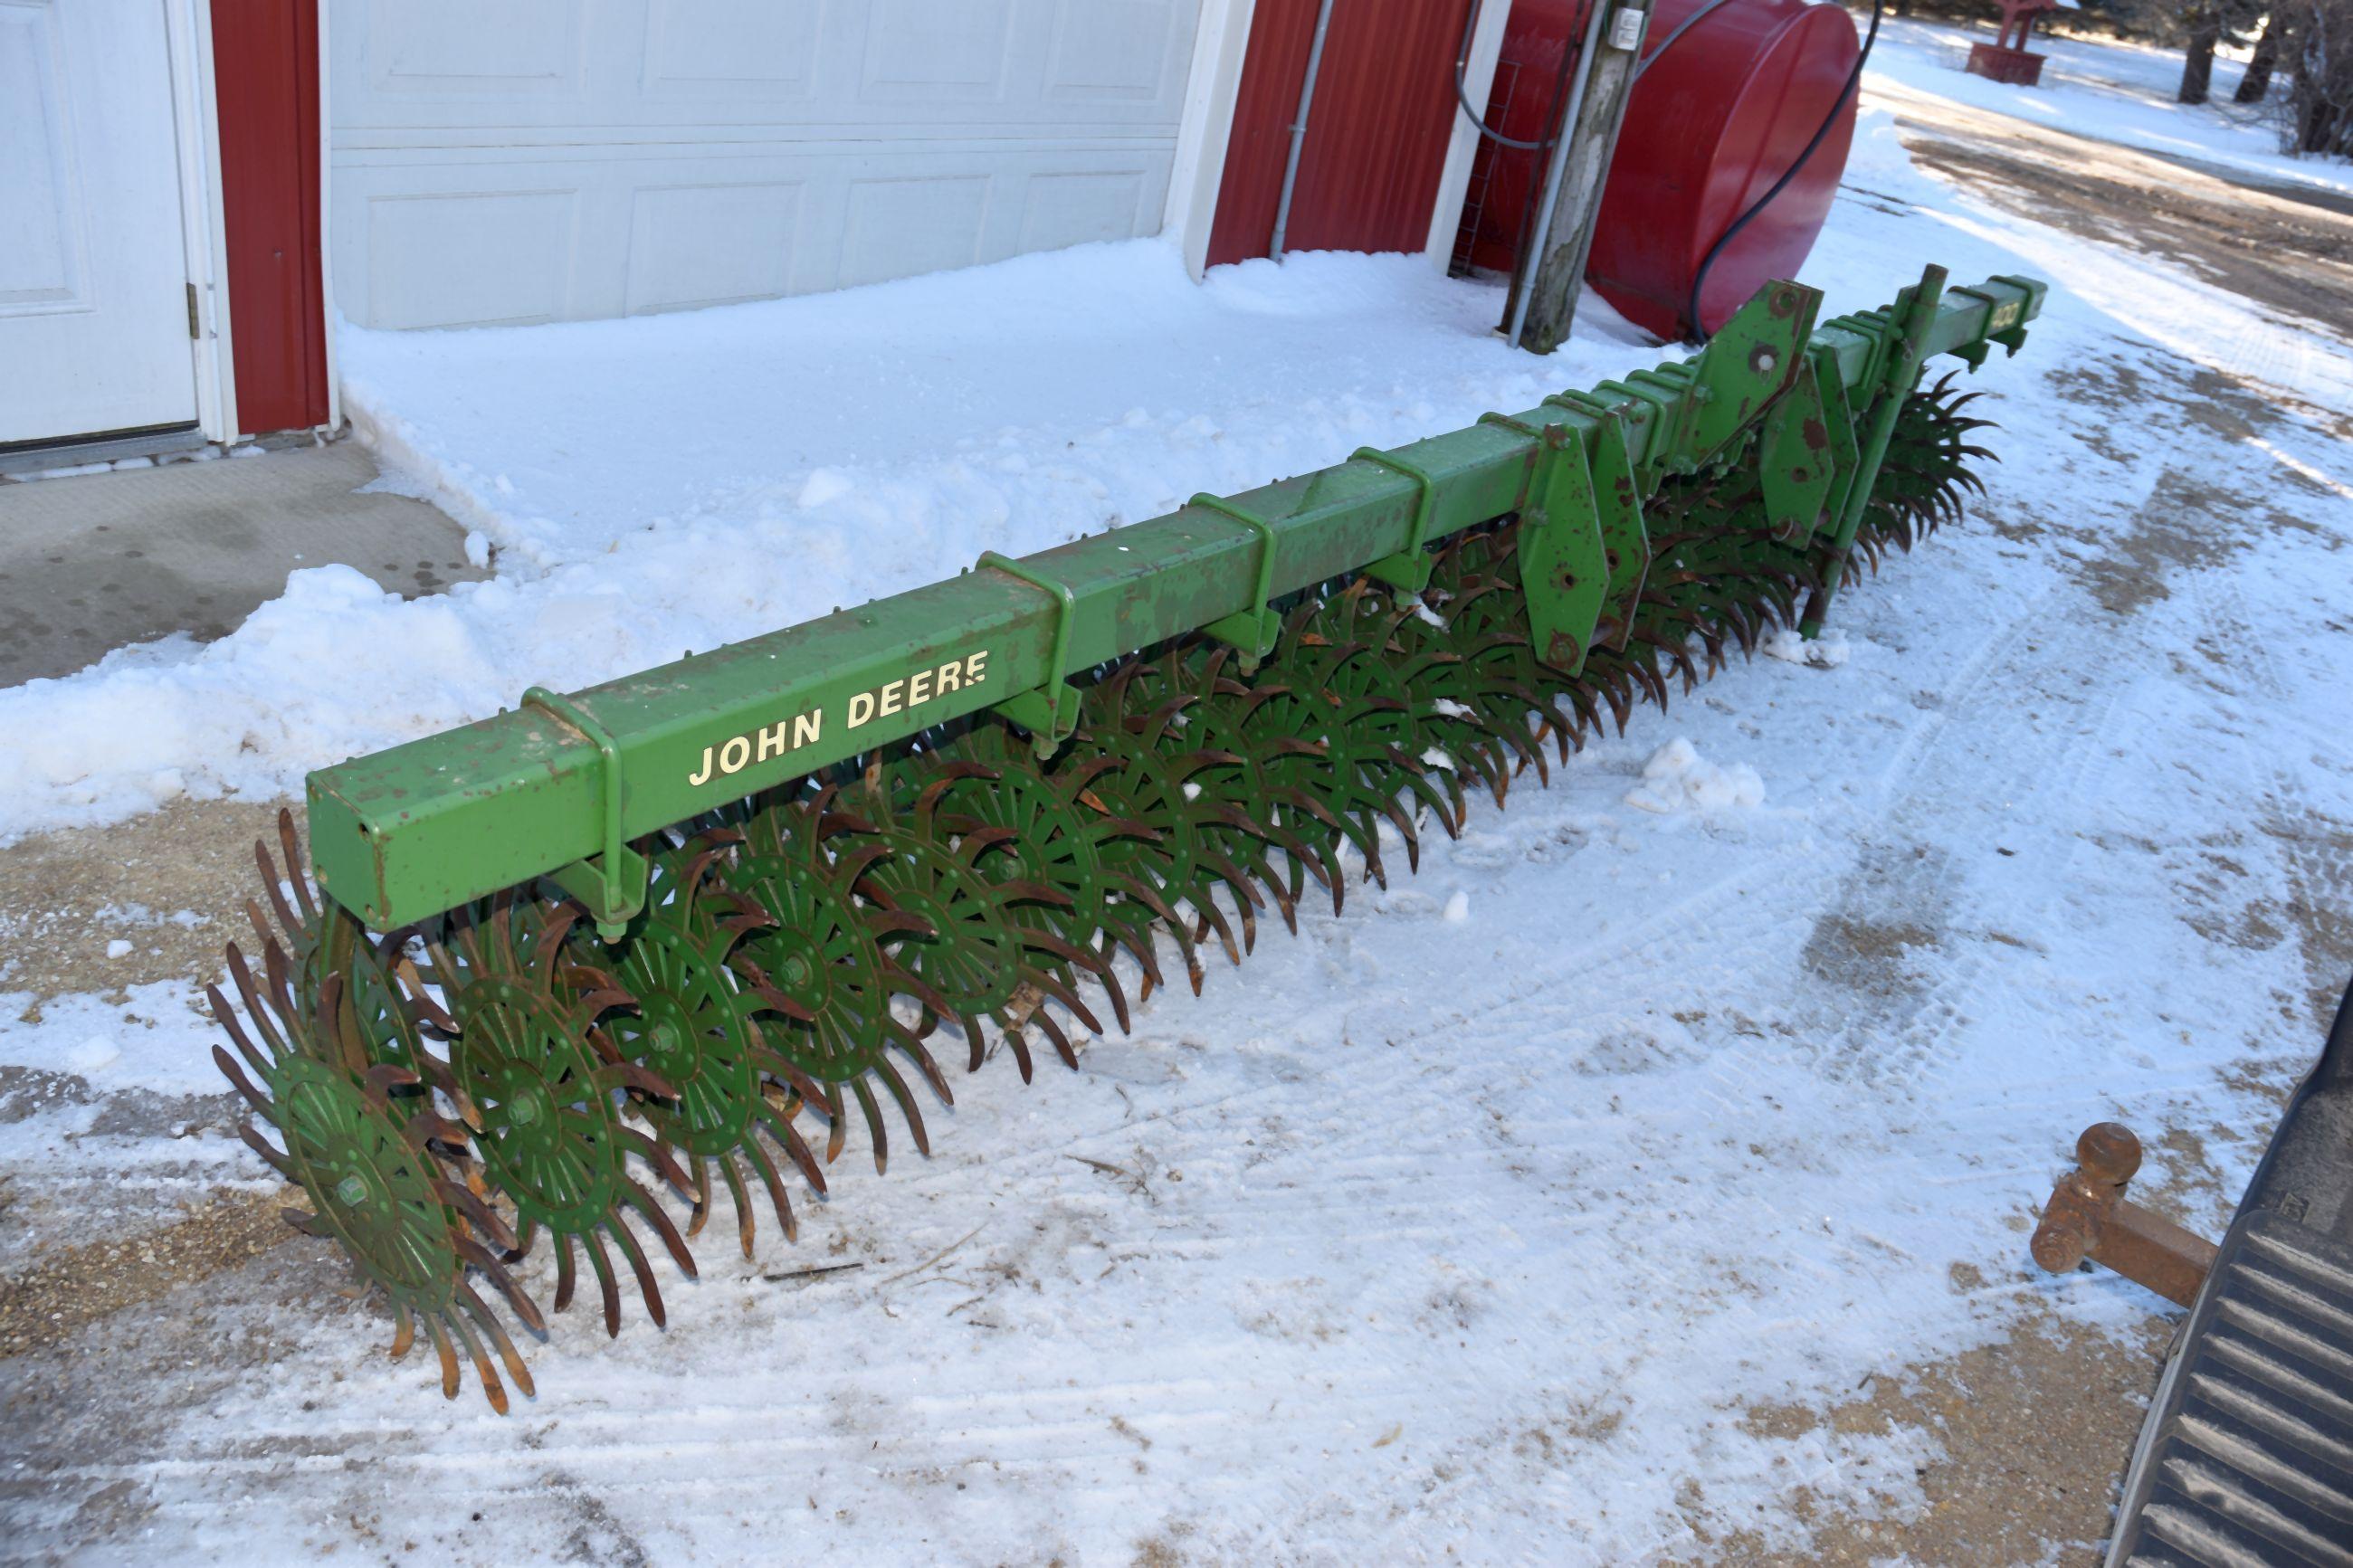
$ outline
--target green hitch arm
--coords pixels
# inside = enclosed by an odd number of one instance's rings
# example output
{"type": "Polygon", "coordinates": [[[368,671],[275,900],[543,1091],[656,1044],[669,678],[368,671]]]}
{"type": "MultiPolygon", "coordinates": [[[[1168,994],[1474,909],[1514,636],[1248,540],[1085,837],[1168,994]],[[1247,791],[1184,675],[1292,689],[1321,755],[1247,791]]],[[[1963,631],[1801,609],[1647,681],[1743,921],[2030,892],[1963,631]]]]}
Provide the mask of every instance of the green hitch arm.
{"type": "MultiPolygon", "coordinates": [[[[1980,361],[1991,342],[2015,348],[2045,292],[2033,279],[2000,278],[1915,311],[1902,331],[1883,312],[1810,327],[1819,294],[1793,284],[1768,284],[1701,355],[1494,419],[1053,548],[692,657],[563,698],[537,688],[518,710],[311,773],[306,783],[311,848],[318,881],[335,900],[377,930],[396,930],[514,884],[547,876],[583,899],[600,925],[615,926],[643,902],[644,874],[629,841],[961,717],[993,709],[1050,746],[1074,712],[1063,683],[1099,664],[1203,628],[1250,642],[1274,599],[1377,564],[1388,581],[1409,580],[1420,550],[1500,516],[1538,507],[1561,578],[1554,603],[1532,583],[1529,611],[1580,646],[1609,645],[1648,565],[1640,509],[1666,473],[1690,470],[1757,426],[1810,365],[1823,395],[1877,415],[1910,390],[1888,377],[1897,352],[1912,364],[1938,353],[1980,361]],[[1595,573],[1607,577],[1606,601],[1595,618],[1595,573]]],[[[1855,482],[1845,510],[1857,515],[1868,484],[1855,482]]]]}

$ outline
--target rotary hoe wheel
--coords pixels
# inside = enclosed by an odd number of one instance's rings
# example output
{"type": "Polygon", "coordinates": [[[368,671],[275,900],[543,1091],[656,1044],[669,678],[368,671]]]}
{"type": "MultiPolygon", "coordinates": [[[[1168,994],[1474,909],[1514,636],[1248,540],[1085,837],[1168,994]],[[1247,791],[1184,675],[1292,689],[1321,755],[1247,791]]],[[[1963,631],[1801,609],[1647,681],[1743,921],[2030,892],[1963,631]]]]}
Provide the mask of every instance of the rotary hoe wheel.
{"type": "Polygon", "coordinates": [[[1992,422],[1962,413],[1983,392],[1957,390],[1953,374],[1947,374],[1933,385],[1907,399],[1899,413],[1896,431],[1857,542],[1874,568],[1888,543],[1907,552],[1943,524],[1959,520],[1968,493],[1984,494],[1984,481],[1972,468],[1973,462],[2000,460],[1996,454],[1969,439],[1973,431],[1990,427],[1992,422]]]}
{"type": "Polygon", "coordinates": [[[428,1027],[448,1041],[446,1061],[427,1054],[424,1079],[456,1105],[470,1128],[485,1178],[506,1195],[521,1216],[519,1255],[543,1226],[554,1237],[558,1267],[554,1308],[568,1307],[575,1286],[575,1241],[585,1250],[598,1281],[608,1335],[618,1335],[621,1315],[619,1283],[604,1243],[608,1237],[630,1267],[649,1318],[659,1327],[667,1314],[647,1258],[627,1218],[631,1211],[652,1230],[682,1272],[695,1278],[696,1266],[673,1222],[631,1172],[633,1153],[683,1195],[692,1196],[693,1185],[668,1151],[623,1120],[624,1090],[670,1101],[676,1093],[659,1074],[624,1058],[596,1020],[607,1011],[637,1005],[607,973],[573,962],[565,938],[581,912],[576,905],[549,906],[510,893],[494,896],[449,921],[427,944],[431,965],[422,977],[447,999],[447,1009],[419,986],[410,999],[428,1027]]]}
{"type": "Polygon", "coordinates": [[[929,936],[934,929],[920,914],[877,908],[854,893],[859,872],[883,849],[878,844],[855,844],[858,824],[832,809],[837,789],[828,785],[814,795],[767,802],[749,816],[732,860],[721,866],[722,881],[766,921],[735,949],[731,962],[768,999],[782,1021],[770,1037],[796,1087],[829,1119],[827,1162],[839,1158],[847,1142],[847,1089],[865,1121],[878,1173],[888,1166],[889,1141],[875,1083],[897,1104],[919,1152],[928,1152],[928,1137],[916,1098],[892,1055],[904,1057],[949,1104],[948,1086],[919,1036],[892,1008],[901,996],[940,1016],[953,1014],[954,1006],[896,962],[884,942],[898,934],[929,936]]]}
{"type": "Polygon", "coordinates": [[[416,1072],[423,1059],[421,1026],[398,978],[410,932],[392,932],[372,942],[355,916],[316,894],[301,869],[303,862],[290,810],[281,808],[276,825],[286,873],[283,880],[265,842],[256,840],[255,857],[270,916],[257,900],[248,900],[247,914],[263,951],[284,944],[294,999],[306,1016],[317,1017],[325,983],[332,978],[341,980],[335,1021],[343,1036],[361,1042],[369,1064],[391,1064],[416,1072]]]}
{"type": "MultiPolygon", "coordinates": [[[[972,763],[954,762],[881,774],[855,796],[868,816],[843,818],[860,841],[852,857],[860,867],[857,888],[866,900],[906,922],[891,943],[894,958],[924,988],[925,1030],[952,1016],[965,1034],[973,1070],[986,1059],[982,1018],[996,1022],[1028,1080],[1032,1071],[1022,1015],[1048,1034],[1064,1062],[1075,1068],[1077,1059],[1068,1036],[1040,1001],[1050,998],[1096,1033],[1103,1027],[1067,979],[1074,967],[1100,979],[1104,966],[1091,950],[1055,930],[1054,916],[1075,909],[1075,899],[1051,881],[1028,877],[1014,827],[941,813],[941,801],[960,786],[1006,777],[972,763]]],[[[926,1051],[917,1060],[934,1089],[945,1096],[945,1082],[926,1051]]]]}
{"type": "Polygon", "coordinates": [[[797,1234],[786,1166],[822,1197],[853,1119],[863,1121],[878,1173],[888,1165],[887,1099],[919,1152],[930,1152],[921,1094],[955,1103],[934,1049],[956,1032],[976,1071],[993,1035],[1031,1079],[1033,1029],[1074,1069],[1101,992],[1120,1028],[1166,980],[1165,939],[1198,994],[1211,942],[1239,965],[1270,908],[1295,932],[1311,888],[1341,911],[1349,880],[1416,869],[1431,827],[1459,835],[1477,795],[1494,802],[1651,704],[1690,691],[1887,549],[1907,550],[1958,514],[1984,451],[1951,377],[1908,398],[1852,538],[1772,525],[1754,435],[1653,483],[1641,510],[1650,554],[1572,673],[1538,656],[1520,567],[1525,522],[1508,513],[1434,545],[1419,592],[1358,574],[1290,595],[1262,660],[1198,632],[1077,675],[1078,722],[1047,757],[1005,725],[974,719],[638,841],[652,877],[643,909],[608,941],[585,928],[580,906],[511,889],[414,930],[374,935],[308,882],[290,815],[256,855],[265,895],[251,905],[263,975],[228,950],[241,1014],[216,987],[211,1000],[233,1047],[214,1056],[277,1142],[248,1128],[247,1140],[310,1199],[301,1227],[337,1241],[395,1309],[396,1354],[424,1331],[454,1394],[462,1352],[498,1409],[530,1376],[474,1280],[484,1278],[530,1330],[544,1328],[511,1270],[543,1228],[555,1239],[555,1307],[570,1303],[581,1250],[598,1280],[608,1333],[620,1328],[619,1250],[656,1324],[666,1315],[638,1229],[649,1229],[681,1271],[723,1185],[751,1257],[756,1179],[788,1240],[797,1234]],[[827,1121],[822,1157],[798,1130],[806,1112],[827,1121]],[[658,1188],[691,1205],[682,1236],[658,1188]]]}
{"type": "Polygon", "coordinates": [[[768,1032],[800,1014],[799,1004],[738,973],[729,961],[745,937],[775,924],[758,907],[718,883],[713,865],[740,835],[721,828],[678,847],[648,845],[654,876],[644,911],[620,947],[613,976],[636,1005],[609,1013],[603,1026],[621,1056],[657,1075],[671,1090],[670,1098],[642,1098],[638,1107],[660,1143],[681,1158],[693,1176],[694,1207],[685,1236],[696,1237],[709,1218],[714,1167],[733,1199],[744,1256],[754,1256],[755,1214],[744,1174],[746,1166],[765,1189],[787,1241],[798,1231],[781,1173],[767,1145],[773,1144],[821,1196],[826,1190],[822,1171],[795,1124],[808,1098],[822,1096],[820,1089],[774,1047],[768,1032]]]}
{"type": "Polygon", "coordinates": [[[369,1065],[334,1028],[343,979],[326,975],[310,1010],[296,1001],[284,952],[273,943],[265,947],[265,979],[259,984],[234,943],[226,952],[231,981],[244,1005],[244,1019],[217,985],[207,988],[212,1011],[237,1051],[213,1047],[216,1063],[253,1111],[279,1138],[275,1148],[249,1123],[239,1130],[245,1142],[310,1201],[311,1212],[282,1211],[296,1229],[337,1242],[365,1279],[390,1301],[396,1320],[392,1356],[405,1356],[421,1322],[439,1358],[444,1394],[454,1398],[460,1384],[459,1349],[472,1362],[489,1403],[504,1414],[508,1396],[483,1345],[486,1341],[520,1390],[534,1392],[529,1373],[510,1337],[468,1278],[474,1272],[490,1280],[528,1328],[543,1329],[543,1315],[489,1248],[514,1246],[510,1227],[450,1169],[467,1141],[465,1130],[439,1117],[419,1095],[417,1075],[394,1064],[369,1065]]]}
{"type": "MultiPolygon", "coordinates": [[[[1078,971],[1103,985],[1123,1030],[1130,1026],[1129,1005],[1113,961],[1120,947],[1110,936],[1109,906],[1116,896],[1100,844],[1104,837],[1147,837],[1145,829],[1103,816],[1087,792],[1087,771],[1072,767],[1039,768],[1029,751],[1003,729],[984,729],[963,738],[961,760],[938,765],[934,829],[959,841],[981,835],[989,853],[984,864],[1014,880],[1051,892],[1027,904],[1024,912],[1052,934],[1055,942],[1034,944],[1036,951],[1065,954],[1051,971],[1065,992],[1075,988],[1078,971]]],[[[1144,965],[1148,982],[1158,982],[1157,962],[1149,944],[1138,943],[1125,949],[1144,965]]]]}

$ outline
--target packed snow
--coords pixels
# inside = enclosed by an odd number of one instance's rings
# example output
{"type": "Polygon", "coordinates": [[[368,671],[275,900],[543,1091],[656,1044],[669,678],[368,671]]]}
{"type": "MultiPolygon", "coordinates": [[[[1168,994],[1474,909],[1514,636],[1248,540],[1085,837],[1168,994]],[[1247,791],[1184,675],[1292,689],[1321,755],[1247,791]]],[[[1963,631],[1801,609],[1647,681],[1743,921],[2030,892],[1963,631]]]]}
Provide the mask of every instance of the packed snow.
{"type": "Polygon", "coordinates": [[[1777,626],[1760,641],[1760,651],[1770,657],[1820,669],[1833,669],[1844,665],[1855,649],[1843,626],[1825,626],[1817,637],[1808,638],[1793,626],[1777,626]]]}
{"type": "MultiPolygon", "coordinates": [[[[1770,1435],[1744,1415],[1759,1404],[1820,1408],[2040,1316],[2109,1330],[2144,1319],[2147,1298],[2112,1276],[2034,1274],[2021,1234],[2078,1129],[2101,1117],[2199,1131],[2204,1153],[2154,1162],[2149,1185],[2211,1228],[2253,1169],[2273,1088],[2312,1049],[2310,951],[2292,912],[2353,900],[2353,764],[2340,720],[2353,665],[2344,613],[2353,442],[2242,377],[2274,364],[2324,408],[2353,407],[2346,346],[2137,253],[2031,225],[1914,170],[1877,110],[1807,277],[1838,310],[1879,303],[1934,258],[1957,279],[2029,269],[2058,281],[2025,354],[1984,372],[2002,461],[1975,517],[1840,599],[1841,642],[1747,663],[1472,815],[1459,842],[1426,832],[1420,870],[1264,931],[1250,963],[1138,1008],[1134,1034],[1088,1041],[1080,1075],[991,1064],[932,1111],[933,1159],[900,1150],[886,1178],[847,1158],[789,1247],[764,1212],[758,1258],[738,1257],[725,1205],[698,1245],[700,1284],[662,1270],[669,1331],[632,1318],[617,1342],[576,1306],[529,1352],[542,1391],[509,1418],[438,1397],[429,1357],[385,1360],[385,1325],[297,1246],[257,1300],[189,1301],[209,1354],[132,1337],[78,1357],[39,1431],[53,1492],[13,1519],[19,1540],[67,1546],[111,1509],[151,1558],[733,1561],[827,1552],[865,1561],[1570,1561],[1702,1560],[1732,1530],[1800,1547],[1811,1518],[1913,1508],[1936,1439],[1909,1428],[1770,1435]],[[99,1400],[110,1363],[154,1368],[130,1416],[99,1400]]],[[[991,548],[1018,553],[1584,385],[1661,357],[1596,303],[1553,359],[1514,355],[1488,335],[1500,296],[1406,258],[1309,255],[1187,279],[1170,247],[1145,240],[823,297],[639,321],[452,333],[344,335],[348,403],[381,455],[481,537],[500,575],[406,605],[345,569],[303,571],[228,638],[124,649],[80,675],[4,691],[0,834],[122,819],[180,795],[296,795],[305,769],[493,711],[535,680],[572,688],[934,578],[991,548]]],[[[47,1001],[37,1022],[0,1023],[0,1064],[107,1091],[217,1089],[185,987],[47,1001]]],[[[111,1137],[82,1097],[0,1127],[7,1168],[134,1184],[265,1177],[231,1139],[111,1137]]]]}
{"type": "Polygon", "coordinates": [[[1657,750],[1642,766],[1641,782],[1625,795],[1623,803],[1657,815],[1672,815],[1681,812],[1712,813],[1757,806],[1765,800],[1765,784],[1755,767],[1743,762],[1722,766],[1701,756],[1689,738],[1680,736],[1657,750]]]}

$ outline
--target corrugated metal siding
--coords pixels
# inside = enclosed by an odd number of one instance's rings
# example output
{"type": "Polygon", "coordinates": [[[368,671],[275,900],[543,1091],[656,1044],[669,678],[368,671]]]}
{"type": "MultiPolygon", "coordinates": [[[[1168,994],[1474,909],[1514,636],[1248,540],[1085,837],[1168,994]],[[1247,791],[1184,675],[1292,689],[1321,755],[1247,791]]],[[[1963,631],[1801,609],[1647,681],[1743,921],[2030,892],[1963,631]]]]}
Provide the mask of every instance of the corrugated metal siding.
{"type": "MultiPolygon", "coordinates": [[[[1286,236],[1287,249],[1419,250],[1424,243],[1456,110],[1451,77],[1471,0],[1335,0],[1286,236]]],[[[1258,0],[1208,258],[1212,265],[1268,255],[1293,117],[1318,11],[1317,0],[1258,0]]]]}

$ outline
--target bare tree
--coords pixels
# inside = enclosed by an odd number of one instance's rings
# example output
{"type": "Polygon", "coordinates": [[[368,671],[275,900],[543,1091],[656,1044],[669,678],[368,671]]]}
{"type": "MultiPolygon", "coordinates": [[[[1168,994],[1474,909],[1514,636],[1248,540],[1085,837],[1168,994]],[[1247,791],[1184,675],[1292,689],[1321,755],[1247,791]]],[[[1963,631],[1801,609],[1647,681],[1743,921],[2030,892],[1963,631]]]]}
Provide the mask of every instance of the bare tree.
{"type": "Polygon", "coordinates": [[[2291,118],[2289,150],[2306,154],[2353,156],[2353,0],[2304,0],[2302,24],[2295,55],[2295,76],[2289,96],[2291,118]]]}
{"type": "Polygon", "coordinates": [[[2222,6],[2219,0],[2205,0],[2190,8],[2183,19],[2188,37],[2183,75],[2178,93],[2178,101],[2190,106],[2208,102],[2214,56],[2223,31],[2222,6]]]}
{"type": "Polygon", "coordinates": [[[2266,17],[2248,65],[2233,95],[2233,102],[2243,105],[2261,102],[2266,97],[2275,68],[2304,8],[2291,0],[2275,0],[2266,17]]]}

